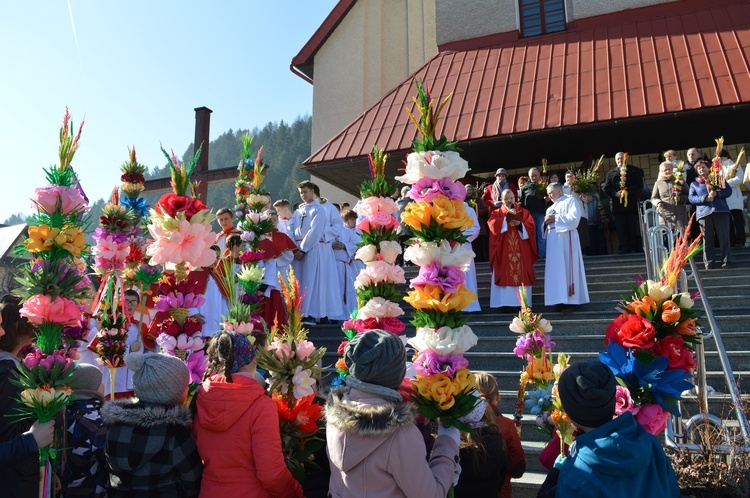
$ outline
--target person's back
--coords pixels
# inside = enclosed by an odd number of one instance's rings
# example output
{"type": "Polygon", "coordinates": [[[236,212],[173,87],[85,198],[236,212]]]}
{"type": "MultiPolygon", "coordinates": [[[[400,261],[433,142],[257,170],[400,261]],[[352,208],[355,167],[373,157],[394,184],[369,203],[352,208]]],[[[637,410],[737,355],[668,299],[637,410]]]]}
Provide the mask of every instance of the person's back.
{"type": "Polygon", "coordinates": [[[651,496],[662,498],[678,497],[680,493],[675,474],[669,461],[665,454],[659,441],[645,430],[635,419],[630,412],[626,412],[613,420],[597,428],[579,435],[571,449],[570,457],[566,458],[561,468],[555,497],[589,497],[626,498],[651,496]]]}
{"type": "Polygon", "coordinates": [[[256,367],[253,347],[244,335],[223,331],[211,340],[208,350],[208,371],[215,373],[203,382],[195,398],[195,415],[193,430],[204,467],[200,497],[222,497],[244,496],[254,498],[301,497],[301,488],[287,469],[282,452],[277,410],[274,401],[266,395],[265,390],[253,377],[256,367]]]}
{"type": "Polygon", "coordinates": [[[199,493],[202,466],[191,430],[192,417],[189,410],[182,405],[186,397],[189,378],[189,373],[184,363],[175,357],[159,354],[132,353],[126,356],[126,366],[135,372],[133,379],[135,394],[139,398],[105,403],[101,411],[102,420],[108,425],[106,437],[105,450],[110,470],[110,497],[153,496],[196,497],[199,493]]]}
{"type": "Polygon", "coordinates": [[[585,497],[618,498],[645,497],[676,498],[681,496],[675,473],[658,440],[646,431],[628,411],[614,419],[616,396],[616,382],[613,374],[607,366],[596,360],[573,364],[562,373],[557,386],[560,400],[566,413],[579,432],[566,457],[559,457],[540,490],[538,497],[585,497]]]}

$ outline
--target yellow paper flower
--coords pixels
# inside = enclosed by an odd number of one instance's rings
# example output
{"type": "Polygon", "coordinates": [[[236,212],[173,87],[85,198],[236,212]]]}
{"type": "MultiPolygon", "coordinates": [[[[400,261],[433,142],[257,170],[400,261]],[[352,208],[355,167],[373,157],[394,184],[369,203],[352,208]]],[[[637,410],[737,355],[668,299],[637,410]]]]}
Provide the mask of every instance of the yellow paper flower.
{"type": "Polygon", "coordinates": [[[28,251],[34,253],[46,251],[58,246],[66,250],[73,256],[79,256],[86,247],[86,242],[85,237],[80,227],[72,227],[62,230],[58,228],[51,228],[45,224],[40,224],[42,225],[29,227],[29,236],[25,243],[28,251]]]}
{"type": "Polygon", "coordinates": [[[461,310],[465,308],[476,299],[476,294],[462,285],[458,286],[455,293],[451,293],[443,294],[438,286],[430,285],[426,285],[411,290],[403,300],[407,302],[417,309],[431,309],[445,313],[451,310],[461,310]]]}
{"type": "Polygon", "coordinates": [[[553,378],[553,374],[550,363],[547,357],[533,357],[526,367],[526,371],[529,377],[534,381],[549,381],[553,378]]]}
{"type": "Polygon", "coordinates": [[[86,241],[85,236],[81,228],[76,226],[67,229],[56,238],[56,242],[64,249],[74,256],[79,256],[86,248],[86,241]],[[63,243],[59,243],[60,239],[64,241],[63,243]]]}
{"type": "Polygon", "coordinates": [[[408,204],[401,215],[401,221],[408,226],[416,230],[422,230],[422,226],[429,226],[432,212],[430,204],[421,201],[419,202],[412,202],[408,204]]]}
{"type": "MultiPolygon", "coordinates": [[[[53,246],[53,237],[50,237],[51,228],[46,224],[42,224],[37,226],[30,226],[28,229],[28,239],[24,242],[28,251],[33,253],[45,251],[51,249],[53,246]]],[[[54,234],[60,233],[58,229],[54,234]]]]}
{"type": "Polygon", "coordinates": [[[454,405],[457,392],[457,386],[448,375],[442,373],[428,376],[418,376],[415,385],[420,395],[437,403],[441,410],[448,410],[454,405]]]}
{"type": "Polygon", "coordinates": [[[432,211],[431,215],[437,223],[442,225],[447,229],[465,229],[470,228],[473,224],[473,220],[466,214],[466,207],[463,201],[452,200],[443,195],[439,195],[433,200],[432,211]]]}
{"type": "Polygon", "coordinates": [[[474,376],[472,372],[467,368],[459,368],[455,373],[454,378],[454,382],[456,386],[457,392],[465,392],[475,387],[476,387],[476,381],[474,376]]]}

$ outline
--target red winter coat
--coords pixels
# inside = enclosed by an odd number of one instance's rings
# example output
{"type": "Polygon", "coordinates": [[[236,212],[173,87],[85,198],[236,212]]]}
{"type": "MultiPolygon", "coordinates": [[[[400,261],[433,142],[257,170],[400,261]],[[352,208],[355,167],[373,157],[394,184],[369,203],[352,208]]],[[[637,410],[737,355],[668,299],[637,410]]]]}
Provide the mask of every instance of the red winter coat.
{"type": "Polygon", "coordinates": [[[302,489],[287,469],[282,452],[277,410],[275,404],[256,380],[240,374],[234,374],[230,383],[221,375],[212,376],[199,387],[196,403],[197,411],[193,424],[195,438],[204,466],[200,497],[214,497],[225,498],[239,496],[251,498],[288,497],[302,497],[302,489]]]}

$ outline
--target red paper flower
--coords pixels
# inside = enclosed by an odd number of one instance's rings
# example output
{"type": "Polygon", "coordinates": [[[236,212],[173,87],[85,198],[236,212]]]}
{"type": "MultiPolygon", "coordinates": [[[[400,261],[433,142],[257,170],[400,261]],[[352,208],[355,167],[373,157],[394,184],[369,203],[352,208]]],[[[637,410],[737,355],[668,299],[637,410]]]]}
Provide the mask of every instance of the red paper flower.
{"type": "Polygon", "coordinates": [[[654,353],[660,356],[666,356],[668,359],[668,369],[681,369],[688,373],[696,366],[692,351],[684,345],[684,341],[681,336],[666,336],[655,344],[653,349],[654,353]]]}
{"type": "Polygon", "coordinates": [[[165,213],[174,218],[179,213],[184,213],[188,222],[193,215],[200,211],[208,208],[203,202],[196,198],[185,196],[180,196],[170,193],[162,196],[156,204],[155,209],[157,213],[161,214],[165,213]]]}
{"type": "Polygon", "coordinates": [[[294,424],[299,431],[306,433],[315,433],[318,429],[317,422],[322,416],[322,412],[323,406],[313,402],[315,394],[298,399],[294,407],[290,408],[285,398],[274,396],[280,418],[285,421],[294,424]]]}
{"type": "Polygon", "coordinates": [[[339,355],[343,355],[344,353],[344,351],[349,342],[349,341],[346,340],[341,342],[337,350],[337,352],[339,355]]]}
{"type": "Polygon", "coordinates": [[[617,318],[607,327],[605,341],[607,346],[611,340],[626,348],[645,349],[653,348],[655,338],[656,330],[651,322],[644,318],[638,315],[628,314],[624,314],[617,318]]]}

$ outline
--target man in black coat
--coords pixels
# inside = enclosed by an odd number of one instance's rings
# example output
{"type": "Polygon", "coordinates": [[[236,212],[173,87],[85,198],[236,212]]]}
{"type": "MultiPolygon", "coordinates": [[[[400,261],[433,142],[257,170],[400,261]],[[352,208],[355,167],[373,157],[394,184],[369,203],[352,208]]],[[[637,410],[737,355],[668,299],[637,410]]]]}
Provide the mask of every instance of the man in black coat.
{"type": "Polygon", "coordinates": [[[618,254],[624,254],[635,252],[642,252],[638,211],[639,196],[644,187],[644,175],[642,169],[628,164],[625,182],[625,192],[620,188],[621,174],[620,170],[624,157],[624,153],[618,152],[615,157],[617,166],[612,170],[608,172],[606,179],[605,192],[610,199],[618,237],[618,254]]]}

